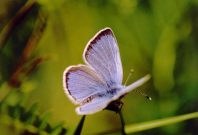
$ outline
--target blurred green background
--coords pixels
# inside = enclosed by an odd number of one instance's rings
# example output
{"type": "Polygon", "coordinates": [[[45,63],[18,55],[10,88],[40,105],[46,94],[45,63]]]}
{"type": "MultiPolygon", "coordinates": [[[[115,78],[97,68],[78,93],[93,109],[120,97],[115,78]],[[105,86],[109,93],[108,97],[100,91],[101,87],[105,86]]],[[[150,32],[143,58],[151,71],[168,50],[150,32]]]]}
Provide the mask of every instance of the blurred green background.
{"type": "MultiPolygon", "coordinates": [[[[123,67],[125,81],[131,69],[135,69],[128,83],[130,83],[149,73],[152,75],[152,79],[146,84],[139,89],[143,91],[153,98],[152,102],[147,100],[139,94],[132,92],[123,99],[124,105],[122,109],[124,118],[127,125],[157,119],[198,111],[198,46],[198,0],[102,0],[60,0],[56,1],[48,0],[29,1],[23,0],[1,0],[0,3],[0,109],[0,134],[32,134],[36,131],[35,127],[38,127],[40,133],[52,132],[62,134],[67,133],[71,135],[78,123],[81,117],[75,113],[75,105],[72,104],[65,95],[63,90],[62,77],[64,69],[70,65],[75,65],[83,62],[82,55],[86,43],[100,30],[106,27],[111,27],[118,41],[123,67]],[[27,126],[33,124],[33,127],[27,126]]],[[[119,135],[120,121],[118,115],[109,111],[103,111],[87,117],[83,129],[83,134],[103,134],[109,131],[117,131],[119,135]]],[[[194,135],[198,134],[198,120],[194,119],[171,125],[136,133],[136,135],[194,135]]]]}

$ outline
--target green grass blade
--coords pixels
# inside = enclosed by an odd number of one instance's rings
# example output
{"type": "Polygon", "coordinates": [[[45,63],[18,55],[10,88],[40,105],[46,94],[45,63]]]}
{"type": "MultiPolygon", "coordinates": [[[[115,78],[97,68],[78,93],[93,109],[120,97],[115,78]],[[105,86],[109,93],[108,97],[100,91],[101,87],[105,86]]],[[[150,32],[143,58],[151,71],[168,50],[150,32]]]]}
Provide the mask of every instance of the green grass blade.
{"type": "Polygon", "coordinates": [[[168,118],[164,118],[159,120],[155,120],[147,122],[144,122],[137,124],[126,125],[125,128],[126,133],[132,133],[146,130],[159,127],[168,125],[183,121],[191,119],[198,118],[198,112],[193,112],[195,113],[191,113],[178,116],[168,118]]]}

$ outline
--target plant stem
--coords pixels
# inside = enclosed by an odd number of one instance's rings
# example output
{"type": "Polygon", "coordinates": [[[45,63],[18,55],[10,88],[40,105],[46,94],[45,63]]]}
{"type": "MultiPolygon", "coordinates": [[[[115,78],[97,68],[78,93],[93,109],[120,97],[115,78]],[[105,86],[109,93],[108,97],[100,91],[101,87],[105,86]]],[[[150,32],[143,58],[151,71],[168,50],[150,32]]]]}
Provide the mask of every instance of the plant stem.
{"type": "Polygon", "coordinates": [[[125,130],[125,124],[121,110],[120,109],[119,114],[121,122],[121,131],[122,135],[126,135],[125,130]]]}
{"type": "Polygon", "coordinates": [[[85,119],[86,114],[85,116],[84,114],[80,121],[74,133],[74,135],[80,135],[82,130],[82,129],[85,119]]]}
{"type": "Polygon", "coordinates": [[[178,116],[168,118],[164,118],[159,120],[155,120],[147,122],[140,123],[138,124],[134,124],[125,126],[126,133],[132,133],[141,131],[150,129],[159,127],[172,124],[183,121],[195,118],[198,118],[198,112],[193,112],[195,113],[191,113],[178,116]]]}

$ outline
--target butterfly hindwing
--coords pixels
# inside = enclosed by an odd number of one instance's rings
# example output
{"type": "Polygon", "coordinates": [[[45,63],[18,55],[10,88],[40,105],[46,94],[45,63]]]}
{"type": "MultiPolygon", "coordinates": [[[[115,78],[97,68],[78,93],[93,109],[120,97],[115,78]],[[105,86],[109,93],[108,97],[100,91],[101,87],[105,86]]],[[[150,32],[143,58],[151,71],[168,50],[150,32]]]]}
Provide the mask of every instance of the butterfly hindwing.
{"type": "Polygon", "coordinates": [[[100,111],[106,108],[111,101],[111,99],[106,96],[101,96],[103,97],[98,96],[93,99],[95,100],[92,100],[92,102],[87,103],[80,106],[76,108],[76,112],[81,115],[92,114],[96,112],[100,111]]]}

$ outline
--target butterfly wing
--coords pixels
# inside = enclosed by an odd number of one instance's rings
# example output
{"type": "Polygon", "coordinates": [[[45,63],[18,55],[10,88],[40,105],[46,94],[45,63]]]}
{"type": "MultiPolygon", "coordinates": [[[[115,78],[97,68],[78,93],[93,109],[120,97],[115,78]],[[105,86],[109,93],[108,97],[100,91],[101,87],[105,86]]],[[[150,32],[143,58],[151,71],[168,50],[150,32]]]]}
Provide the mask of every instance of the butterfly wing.
{"type": "Polygon", "coordinates": [[[121,85],[123,76],[123,72],[122,67],[119,50],[115,37],[111,29],[109,28],[105,28],[97,33],[88,43],[84,51],[83,58],[84,56],[84,61],[89,65],[94,68],[97,73],[104,79],[109,86],[112,86],[117,84],[121,85]]]}
{"type": "Polygon", "coordinates": [[[76,108],[76,111],[79,115],[83,115],[92,114],[102,110],[106,108],[111,101],[111,98],[109,98],[105,96],[101,97],[95,97],[93,101],[89,103],[82,105],[76,108]]]}
{"type": "Polygon", "coordinates": [[[76,66],[71,66],[66,69],[63,75],[63,79],[64,89],[67,96],[68,94],[69,99],[75,104],[84,104],[89,102],[93,99],[91,96],[104,91],[107,91],[106,83],[102,80],[100,76],[98,76],[94,70],[89,67],[85,65],[78,65],[76,66]]]}

